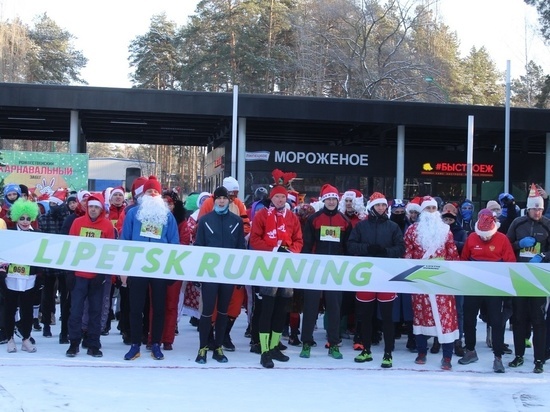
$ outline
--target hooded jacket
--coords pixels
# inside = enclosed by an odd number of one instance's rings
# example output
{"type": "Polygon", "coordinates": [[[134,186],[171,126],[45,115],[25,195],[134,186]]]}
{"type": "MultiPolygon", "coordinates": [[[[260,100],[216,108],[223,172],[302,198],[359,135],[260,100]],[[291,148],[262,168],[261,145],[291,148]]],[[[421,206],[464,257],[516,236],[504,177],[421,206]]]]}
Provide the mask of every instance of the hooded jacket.
{"type": "MultiPolygon", "coordinates": [[[[69,235],[77,236],[106,238],[111,239],[115,239],[115,231],[111,222],[106,217],[104,206],[101,212],[98,218],[94,220],[91,219],[87,210],[84,215],[75,219],[69,231],[69,235]]],[[[95,278],[96,274],[85,272],[76,271],[75,276],[91,279],[95,278]]],[[[104,200],[102,195],[98,194],[94,194],[89,197],[88,202],[95,200],[99,201],[103,206],[104,204],[104,200]]]]}

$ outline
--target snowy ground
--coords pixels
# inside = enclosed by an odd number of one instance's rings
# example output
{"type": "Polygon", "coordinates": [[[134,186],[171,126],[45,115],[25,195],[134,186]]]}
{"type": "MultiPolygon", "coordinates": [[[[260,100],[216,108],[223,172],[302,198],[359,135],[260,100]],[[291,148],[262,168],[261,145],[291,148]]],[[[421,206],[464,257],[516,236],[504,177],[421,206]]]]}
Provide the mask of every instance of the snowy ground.
{"type": "MultiPolygon", "coordinates": [[[[237,348],[236,352],[226,352],[230,363],[220,364],[212,360],[210,354],[206,365],[199,365],[194,362],[198,347],[198,334],[185,317],[181,319],[173,351],[165,351],[164,361],[154,361],[142,345],[142,356],[135,361],[124,361],[123,356],[128,349],[117,332],[115,321],[110,335],[102,338],[104,358],[91,358],[83,349],[76,358],[66,358],[65,353],[68,346],[58,344],[59,324],[53,327],[54,338],[44,338],[40,332],[33,332],[39,351],[31,354],[20,351],[20,339],[16,339],[18,347],[17,353],[7,354],[5,345],[0,345],[0,411],[176,411],[234,411],[273,410],[300,411],[359,410],[415,410],[419,407],[429,410],[462,411],[523,411],[550,410],[550,364],[543,374],[532,374],[532,349],[527,349],[525,365],[517,369],[506,368],[506,374],[495,374],[492,370],[492,353],[485,343],[485,324],[479,323],[477,349],[480,361],[466,366],[459,365],[455,356],[452,371],[442,371],[439,367],[441,355],[428,355],[428,364],[421,366],[413,363],[415,356],[405,348],[406,338],[397,339],[392,369],[382,370],[380,366],[382,346],[373,347],[374,362],[359,364],[353,361],[355,354],[349,340],[344,340],[342,349],[344,360],[335,360],[327,356],[321,318],[315,337],[320,346],[312,349],[311,359],[299,359],[300,348],[290,346],[286,353],[292,358],[286,363],[275,363],[275,369],[268,370],[260,367],[258,355],[249,352],[248,339],[244,337],[247,316],[243,313],[233,329],[232,336],[237,348]]],[[[512,343],[512,332],[506,331],[506,342],[512,343]]],[[[514,355],[504,355],[505,366],[514,355]]]]}

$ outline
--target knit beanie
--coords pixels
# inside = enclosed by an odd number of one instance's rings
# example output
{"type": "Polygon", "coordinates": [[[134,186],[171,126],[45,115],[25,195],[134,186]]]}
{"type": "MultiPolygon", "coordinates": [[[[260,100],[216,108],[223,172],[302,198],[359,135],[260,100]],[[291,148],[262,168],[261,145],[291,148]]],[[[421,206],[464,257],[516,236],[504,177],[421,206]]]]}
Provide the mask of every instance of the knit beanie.
{"type": "Polygon", "coordinates": [[[276,185],[271,189],[269,197],[272,198],[273,198],[274,195],[279,194],[283,194],[286,196],[288,196],[288,192],[286,188],[284,186],[280,185],[276,185]]]}
{"type": "Polygon", "coordinates": [[[501,213],[502,209],[500,205],[497,201],[491,200],[487,202],[486,208],[498,214],[501,213]]]}
{"type": "Polygon", "coordinates": [[[158,193],[162,193],[162,188],[160,183],[154,175],[151,175],[145,183],[144,182],[143,189],[143,193],[147,192],[147,190],[151,189],[155,189],[158,193]]]}
{"type": "Polygon", "coordinates": [[[227,188],[223,186],[219,186],[221,187],[216,188],[213,194],[213,196],[214,200],[215,200],[220,197],[224,197],[229,198],[229,196],[227,188]]]}
{"type": "Polygon", "coordinates": [[[527,199],[527,203],[526,208],[529,209],[544,209],[544,201],[542,197],[540,195],[535,184],[532,184],[530,189],[529,196],[527,199]]]}

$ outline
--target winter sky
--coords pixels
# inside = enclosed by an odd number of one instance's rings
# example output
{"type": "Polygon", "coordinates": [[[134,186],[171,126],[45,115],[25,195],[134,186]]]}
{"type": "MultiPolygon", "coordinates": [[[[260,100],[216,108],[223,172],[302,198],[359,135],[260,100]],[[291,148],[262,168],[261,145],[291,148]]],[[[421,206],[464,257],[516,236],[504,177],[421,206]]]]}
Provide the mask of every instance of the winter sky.
{"type": "MultiPolygon", "coordinates": [[[[195,10],[198,0],[159,0],[137,3],[131,0],[97,0],[93,2],[76,2],[68,0],[0,0],[0,20],[11,19],[18,16],[26,23],[30,24],[35,16],[45,12],[61,26],[76,37],[75,45],[89,60],[88,65],[81,73],[90,86],[113,87],[132,87],[129,80],[128,45],[134,38],[147,32],[153,15],[165,12],[168,18],[181,26],[195,10]]],[[[499,69],[504,72],[507,60],[511,60],[511,77],[516,78],[523,73],[526,60],[535,60],[546,72],[550,66],[550,46],[545,46],[538,35],[537,12],[520,0],[438,0],[436,8],[443,21],[456,31],[460,40],[462,53],[467,54],[472,46],[485,46],[499,69]]]]}

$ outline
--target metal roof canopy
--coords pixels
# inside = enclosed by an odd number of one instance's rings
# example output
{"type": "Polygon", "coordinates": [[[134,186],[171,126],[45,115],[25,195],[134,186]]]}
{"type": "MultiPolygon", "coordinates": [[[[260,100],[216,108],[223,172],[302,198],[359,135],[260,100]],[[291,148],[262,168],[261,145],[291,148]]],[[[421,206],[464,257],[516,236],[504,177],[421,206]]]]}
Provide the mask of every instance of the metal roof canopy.
{"type": "MultiPolygon", "coordinates": [[[[46,140],[69,141],[71,110],[79,111],[81,136],[88,142],[205,146],[217,146],[231,138],[232,93],[218,93],[107,88],[30,84],[0,83],[0,138],[24,140],[46,140]]],[[[479,150],[503,150],[505,107],[496,107],[426,103],[241,94],[239,98],[239,117],[247,118],[246,133],[248,141],[261,141],[345,146],[350,145],[396,147],[398,125],[405,125],[406,147],[466,150],[468,115],[475,116],[475,148],[479,150]]],[[[550,110],[511,108],[511,150],[517,152],[542,153],[546,152],[546,133],[550,131],[550,110]]]]}

